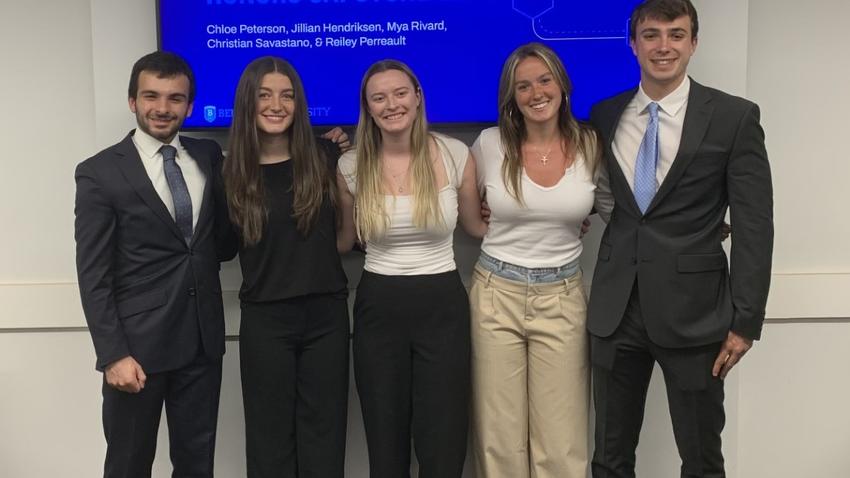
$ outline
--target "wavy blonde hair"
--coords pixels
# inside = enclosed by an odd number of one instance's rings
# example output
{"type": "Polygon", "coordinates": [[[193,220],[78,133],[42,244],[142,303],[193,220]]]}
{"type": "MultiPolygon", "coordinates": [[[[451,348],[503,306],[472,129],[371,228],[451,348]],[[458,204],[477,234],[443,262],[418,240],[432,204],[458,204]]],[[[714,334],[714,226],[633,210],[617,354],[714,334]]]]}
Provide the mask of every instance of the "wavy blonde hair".
{"type": "Polygon", "coordinates": [[[439,224],[444,222],[439,203],[436,175],[433,168],[429,142],[434,138],[429,132],[425,113],[424,98],[419,81],[410,68],[402,62],[389,59],[374,63],[365,73],[361,83],[360,96],[360,111],[356,134],[356,179],[357,183],[355,203],[357,234],[361,241],[373,240],[384,235],[389,225],[389,217],[386,211],[381,157],[382,133],[369,111],[368,99],[366,90],[368,81],[377,74],[393,70],[399,71],[407,76],[419,98],[419,102],[411,130],[411,162],[410,166],[411,190],[413,201],[413,224],[419,228],[424,228],[431,224],[439,224]]]}
{"type": "Polygon", "coordinates": [[[515,100],[515,76],[518,65],[527,58],[532,57],[537,58],[543,62],[552,74],[561,91],[561,105],[558,115],[558,128],[562,141],[561,146],[581,154],[586,162],[591,175],[595,175],[600,160],[601,150],[599,139],[592,127],[579,123],[571,113],[568,100],[572,90],[572,83],[561,60],[555,52],[541,43],[528,43],[515,49],[505,62],[502,70],[499,87],[499,112],[498,125],[505,156],[502,165],[502,179],[509,194],[521,204],[523,204],[521,181],[523,168],[522,161],[521,146],[527,139],[527,132],[524,118],[515,100]]]}

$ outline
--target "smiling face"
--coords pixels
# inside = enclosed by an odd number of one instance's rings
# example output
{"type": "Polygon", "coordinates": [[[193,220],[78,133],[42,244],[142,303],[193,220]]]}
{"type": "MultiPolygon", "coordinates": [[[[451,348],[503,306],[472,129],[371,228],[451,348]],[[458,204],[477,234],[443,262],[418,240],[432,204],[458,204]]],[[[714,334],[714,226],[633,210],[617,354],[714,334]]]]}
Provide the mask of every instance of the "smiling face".
{"type": "Polygon", "coordinates": [[[418,109],[421,103],[420,94],[410,77],[400,70],[392,69],[372,75],[367,81],[365,92],[369,113],[383,134],[409,134],[418,113],[418,109]]]}
{"type": "Polygon", "coordinates": [[[641,71],[641,81],[645,92],[655,100],[661,99],[679,86],[686,76],[688,63],[697,46],[697,40],[692,33],[692,24],[689,16],[683,15],[671,21],[649,18],[644,19],[635,27],[635,36],[630,42],[633,51],[637,58],[641,71]]]}
{"type": "Polygon", "coordinates": [[[171,77],[159,78],[157,73],[143,70],[138,75],[138,89],[135,96],[128,99],[130,109],[136,116],[138,128],[155,138],[164,143],[169,143],[176,135],[187,116],[191,114],[192,108],[192,103],[189,99],[190,81],[185,75],[178,75],[171,77]]]}
{"type": "Polygon", "coordinates": [[[564,94],[554,75],[543,60],[534,56],[530,56],[518,62],[514,76],[514,100],[526,123],[536,123],[557,122],[558,116],[564,94]]]}
{"type": "Polygon", "coordinates": [[[272,72],[264,75],[258,87],[256,109],[256,122],[258,131],[267,134],[281,134],[287,131],[293,122],[293,111],[295,110],[296,100],[292,83],[289,77],[277,72],[272,72]]]}

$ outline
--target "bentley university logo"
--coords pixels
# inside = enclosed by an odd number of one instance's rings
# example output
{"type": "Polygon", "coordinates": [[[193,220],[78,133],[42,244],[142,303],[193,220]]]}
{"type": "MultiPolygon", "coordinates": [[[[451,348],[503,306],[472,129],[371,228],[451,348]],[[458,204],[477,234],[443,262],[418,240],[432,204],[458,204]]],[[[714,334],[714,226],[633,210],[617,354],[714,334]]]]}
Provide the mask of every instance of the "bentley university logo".
{"type": "Polygon", "coordinates": [[[208,123],[213,123],[217,117],[217,111],[216,106],[210,105],[204,106],[204,118],[208,123]]]}

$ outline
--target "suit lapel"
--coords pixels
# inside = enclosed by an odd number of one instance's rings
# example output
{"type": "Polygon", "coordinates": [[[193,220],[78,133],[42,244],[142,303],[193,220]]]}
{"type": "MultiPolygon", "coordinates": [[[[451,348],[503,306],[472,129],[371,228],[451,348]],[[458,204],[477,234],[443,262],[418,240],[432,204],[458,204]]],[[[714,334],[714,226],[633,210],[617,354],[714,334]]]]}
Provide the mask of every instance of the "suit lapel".
{"type": "Polygon", "coordinates": [[[687,109],[685,115],[679,149],[676,157],[646,212],[647,214],[668,195],[678,182],[693,159],[706,133],[711,120],[714,108],[711,102],[711,95],[705,87],[691,80],[687,109]]]}
{"type": "Polygon", "coordinates": [[[197,143],[189,138],[181,136],[180,140],[183,147],[195,161],[198,165],[204,176],[206,178],[201,203],[201,205],[192,207],[200,207],[198,221],[193,230],[193,237],[191,242],[194,243],[198,236],[197,231],[201,230],[203,223],[214,215],[207,213],[207,209],[212,207],[212,194],[211,189],[212,179],[212,168],[209,156],[204,153],[202,149],[197,147],[197,143]]]}
{"type": "Polygon", "coordinates": [[[169,228],[182,242],[182,236],[174,220],[153,186],[132,139],[132,131],[125,139],[116,146],[117,165],[131,186],[146,204],[169,228]]]}
{"type": "Polygon", "coordinates": [[[612,105],[613,111],[612,111],[610,124],[606,125],[605,130],[603,134],[606,139],[606,154],[611,188],[618,187],[621,193],[614,196],[619,200],[621,198],[625,199],[625,204],[620,204],[630,208],[634,214],[640,216],[641,212],[637,204],[632,191],[629,186],[629,182],[621,168],[613,152],[613,143],[617,128],[623,113],[637,92],[636,88],[619,96],[612,105]]]}

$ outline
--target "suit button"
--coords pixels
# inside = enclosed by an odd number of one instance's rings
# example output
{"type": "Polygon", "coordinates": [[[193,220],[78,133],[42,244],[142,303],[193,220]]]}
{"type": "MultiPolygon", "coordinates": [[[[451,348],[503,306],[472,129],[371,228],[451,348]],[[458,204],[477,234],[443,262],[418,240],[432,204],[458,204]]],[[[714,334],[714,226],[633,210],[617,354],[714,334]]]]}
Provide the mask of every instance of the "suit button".
{"type": "Polygon", "coordinates": [[[188,290],[188,295],[191,296],[195,296],[196,294],[196,290],[194,287],[190,287],[188,290]]]}
{"type": "Polygon", "coordinates": [[[631,259],[631,263],[634,265],[637,264],[637,260],[636,257],[632,257],[631,259]]]}
{"type": "Polygon", "coordinates": [[[193,256],[194,254],[194,252],[191,248],[188,252],[189,256],[193,256]]]}

